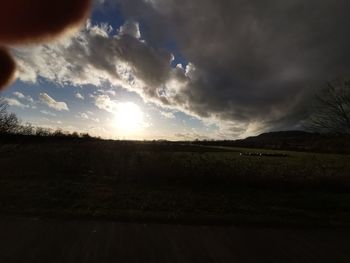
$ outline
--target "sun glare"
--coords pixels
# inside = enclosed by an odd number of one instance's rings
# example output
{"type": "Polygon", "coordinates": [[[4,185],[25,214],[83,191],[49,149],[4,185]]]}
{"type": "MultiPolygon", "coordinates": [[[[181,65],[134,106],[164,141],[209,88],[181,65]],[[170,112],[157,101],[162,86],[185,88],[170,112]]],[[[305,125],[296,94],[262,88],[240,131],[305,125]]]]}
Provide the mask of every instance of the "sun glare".
{"type": "Polygon", "coordinates": [[[123,103],[119,103],[117,106],[115,116],[115,123],[119,132],[125,135],[136,133],[140,131],[143,127],[144,118],[143,113],[140,108],[139,106],[134,103],[130,102],[127,102],[123,103]]]}

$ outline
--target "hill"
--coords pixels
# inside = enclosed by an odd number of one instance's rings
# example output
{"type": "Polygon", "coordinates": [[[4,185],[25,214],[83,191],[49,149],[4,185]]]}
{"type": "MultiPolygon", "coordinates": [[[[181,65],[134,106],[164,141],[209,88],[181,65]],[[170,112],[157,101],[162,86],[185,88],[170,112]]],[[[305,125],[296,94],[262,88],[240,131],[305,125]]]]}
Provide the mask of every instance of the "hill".
{"type": "Polygon", "coordinates": [[[304,151],[311,152],[340,153],[350,153],[350,135],[336,135],[313,133],[302,131],[280,131],[276,132],[263,133],[257,136],[249,137],[245,139],[235,140],[200,142],[207,145],[224,146],[238,147],[259,148],[284,150],[304,151]]]}

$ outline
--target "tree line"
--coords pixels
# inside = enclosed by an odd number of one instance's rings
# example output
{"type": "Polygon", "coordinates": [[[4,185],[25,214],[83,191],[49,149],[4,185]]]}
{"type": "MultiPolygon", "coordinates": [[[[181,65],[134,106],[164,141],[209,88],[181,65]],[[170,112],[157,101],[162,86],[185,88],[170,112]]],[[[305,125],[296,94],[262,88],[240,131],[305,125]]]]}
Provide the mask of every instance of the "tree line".
{"type": "Polygon", "coordinates": [[[8,109],[9,105],[4,98],[0,97],[0,136],[13,135],[35,136],[46,137],[64,137],[79,138],[90,139],[94,138],[88,133],[68,132],[61,129],[55,129],[57,130],[47,128],[39,127],[34,126],[30,124],[23,124],[19,119],[16,114],[9,112],[8,109]]]}

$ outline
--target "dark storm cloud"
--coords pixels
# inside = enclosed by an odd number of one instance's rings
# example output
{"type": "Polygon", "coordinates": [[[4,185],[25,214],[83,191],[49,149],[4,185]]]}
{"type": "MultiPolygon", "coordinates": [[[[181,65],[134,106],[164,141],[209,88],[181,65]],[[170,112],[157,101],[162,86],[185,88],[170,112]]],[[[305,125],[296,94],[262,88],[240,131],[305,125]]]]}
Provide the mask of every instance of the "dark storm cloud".
{"type": "MultiPolygon", "coordinates": [[[[70,29],[79,25],[87,18],[91,4],[91,0],[14,0],[3,0],[0,5],[0,48],[4,45],[21,44],[36,43],[49,40],[61,34],[70,29]]],[[[15,65],[8,52],[3,47],[1,51],[0,85],[0,89],[9,84],[13,77],[15,69],[15,65]]]]}
{"type": "Polygon", "coordinates": [[[313,0],[306,1],[296,0],[287,1],[229,0],[107,0],[119,5],[127,21],[119,29],[113,30],[108,24],[96,25],[88,24],[85,29],[71,39],[58,44],[38,46],[35,50],[15,51],[20,71],[19,78],[24,81],[36,82],[38,76],[63,84],[81,85],[90,84],[101,86],[105,81],[128,88],[139,93],[145,100],[201,117],[218,120],[225,129],[235,135],[251,133],[268,129],[280,129],[295,128],[306,117],[309,101],[313,94],[325,81],[340,76],[347,75],[350,62],[350,39],[347,26],[347,15],[350,5],[347,1],[313,0]],[[190,64],[171,68],[172,56],[168,50],[171,42],[176,43],[178,50],[190,64]]]}
{"type": "Polygon", "coordinates": [[[281,128],[292,128],[305,117],[308,100],[316,88],[322,86],[322,82],[341,76],[348,75],[350,63],[350,38],[348,26],[348,10],[350,10],[350,2],[343,0],[334,1],[330,0],[292,0],[288,1],[272,0],[262,1],[256,0],[111,0],[118,3],[127,18],[131,18],[142,22],[146,30],[143,36],[149,44],[155,46],[165,42],[169,39],[175,40],[182,55],[196,67],[195,74],[172,102],[180,104],[188,110],[204,117],[215,115],[222,119],[249,123],[254,121],[281,128]]]}

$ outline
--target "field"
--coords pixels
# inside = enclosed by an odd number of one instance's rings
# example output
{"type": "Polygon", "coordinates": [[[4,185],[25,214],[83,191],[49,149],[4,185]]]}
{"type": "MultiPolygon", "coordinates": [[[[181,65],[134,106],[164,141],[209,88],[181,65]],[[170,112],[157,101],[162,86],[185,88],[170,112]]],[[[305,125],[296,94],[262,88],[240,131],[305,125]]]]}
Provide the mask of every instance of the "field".
{"type": "Polygon", "coordinates": [[[23,142],[1,142],[0,147],[0,213],[4,215],[28,215],[33,216],[114,220],[140,222],[154,222],[200,224],[242,224],[284,226],[350,226],[350,155],[345,155],[274,151],[220,147],[209,147],[161,142],[115,142],[109,141],[63,140],[61,141],[23,142]]]}

